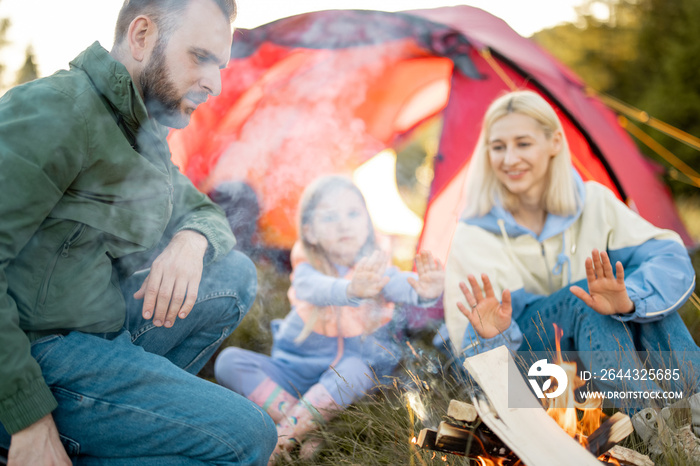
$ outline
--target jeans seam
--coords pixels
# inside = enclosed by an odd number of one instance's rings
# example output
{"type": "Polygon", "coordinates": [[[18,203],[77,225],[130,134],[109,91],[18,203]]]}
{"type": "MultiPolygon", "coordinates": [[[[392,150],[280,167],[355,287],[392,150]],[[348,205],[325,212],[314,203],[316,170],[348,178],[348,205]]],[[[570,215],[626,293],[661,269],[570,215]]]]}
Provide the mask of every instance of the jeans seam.
{"type": "MultiPolygon", "coordinates": [[[[216,348],[220,346],[223,341],[227,338],[230,333],[231,327],[236,327],[238,323],[234,323],[223,328],[219,338],[214,341],[209,345],[204,348],[200,352],[190,363],[182,368],[186,371],[196,363],[202,359],[203,355],[211,353],[211,347],[216,348]]],[[[242,316],[243,314],[243,310],[239,300],[236,300],[236,304],[234,304],[238,311],[237,315],[242,316]]],[[[243,319],[239,319],[239,321],[243,319]]]]}
{"type": "MultiPolygon", "coordinates": [[[[213,299],[224,297],[232,298],[236,301],[235,305],[238,309],[240,316],[244,311],[240,305],[240,300],[237,293],[232,291],[221,291],[219,292],[213,292],[196,301],[194,305],[213,299]]],[[[150,321],[130,335],[132,343],[137,341],[136,340],[141,336],[147,332],[157,327],[150,321]]],[[[222,341],[221,339],[216,341],[222,341]]],[[[199,358],[195,358],[196,361],[199,358]]]]}
{"type": "Polygon", "coordinates": [[[147,324],[142,327],[136,332],[132,334],[131,335],[131,343],[135,343],[138,338],[147,332],[156,327],[153,323],[149,321],[147,324]]]}
{"type": "Polygon", "coordinates": [[[36,361],[39,364],[52,352],[56,349],[56,343],[58,343],[64,339],[64,335],[53,335],[49,338],[42,339],[35,341],[32,345],[32,349],[34,348],[34,344],[38,343],[39,345],[42,344],[51,343],[50,347],[38,353],[36,357],[32,356],[36,361]]]}
{"type": "Polygon", "coordinates": [[[212,299],[222,297],[230,297],[238,300],[238,293],[234,291],[229,290],[222,291],[212,292],[202,297],[198,297],[195,304],[206,301],[212,299]]]}

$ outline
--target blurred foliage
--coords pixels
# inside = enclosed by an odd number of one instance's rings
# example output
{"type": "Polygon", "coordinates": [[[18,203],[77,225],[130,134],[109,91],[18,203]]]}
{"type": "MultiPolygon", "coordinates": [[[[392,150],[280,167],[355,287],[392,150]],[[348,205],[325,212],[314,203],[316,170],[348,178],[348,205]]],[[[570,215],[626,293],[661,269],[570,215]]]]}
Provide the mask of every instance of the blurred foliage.
{"type": "MultiPolygon", "coordinates": [[[[679,197],[676,201],[681,219],[688,228],[689,235],[700,245],[700,196],[694,196],[684,195],[679,197]]],[[[697,344],[700,345],[700,306],[696,303],[700,303],[699,292],[696,287],[695,297],[686,302],[679,310],[679,312],[694,338],[697,344]]],[[[691,259],[695,270],[696,278],[700,276],[700,247],[696,247],[694,251],[691,251],[691,259]]]]}
{"type": "MultiPolygon", "coordinates": [[[[535,41],[578,74],[590,87],[645,111],[650,115],[695,136],[700,136],[700,76],[697,72],[697,60],[700,56],[700,28],[695,24],[700,16],[700,3],[696,0],[585,0],[578,9],[578,22],[571,24],[565,24],[538,32],[532,37],[535,41]]],[[[644,127],[645,131],[691,167],[700,168],[700,151],[655,130],[644,127]]],[[[666,180],[675,195],[684,194],[700,195],[700,189],[683,182],[683,177],[667,176],[666,180]]],[[[668,164],[644,146],[639,145],[642,151],[668,169],[668,164]]]]}
{"type": "Polygon", "coordinates": [[[417,215],[422,218],[425,214],[430,187],[434,176],[433,163],[438,151],[439,141],[442,129],[442,115],[438,115],[422,123],[401,139],[395,146],[397,157],[396,179],[399,192],[406,205],[417,215]]]}
{"type": "Polygon", "coordinates": [[[16,85],[22,84],[33,80],[38,77],[38,70],[33,50],[31,46],[28,46],[25,52],[25,62],[24,64],[17,73],[16,85]]]}
{"type": "Polygon", "coordinates": [[[3,74],[5,70],[5,66],[2,59],[2,49],[10,43],[6,38],[7,32],[11,24],[10,20],[7,18],[0,18],[0,89],[4,88],[3,78],[3,74]]]}

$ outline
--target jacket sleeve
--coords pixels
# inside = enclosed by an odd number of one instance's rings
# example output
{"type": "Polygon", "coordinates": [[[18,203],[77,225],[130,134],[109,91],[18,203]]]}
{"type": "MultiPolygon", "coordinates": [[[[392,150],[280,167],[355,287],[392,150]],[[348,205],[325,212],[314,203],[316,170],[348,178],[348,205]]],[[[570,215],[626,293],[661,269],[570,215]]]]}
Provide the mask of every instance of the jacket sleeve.
{"type": "Polygon", "coordinates": [[[0,421],[8,432],[12,434],[32,424],[56,408],[57,403],[43,378],[40,367],[31,354],[30,342],[20,326],[20,316],[15,301],[8,292],[6,268],[33,236],[80,171],[85,157],[84,149],[87,138],[85,119],[73,100],[46,85],[32,83],[10,90],[0,101],[0,185],[4,191],[0,201],[0,318],[0,417],[0,421]],[[61,108],[61,112],[51,110],[61,108]]]}
{"type": "Polygon", "coordinates": [[[434,305],[438,302],[440,298],[429,300],[425,300],[419,296],[415,289],[406,281],[410,277],[418,281],[418,274],[411,272],[401,271],[395,267],[390,267],[387,271],[385,275],[389,276],[390,280],[383,289],[382,293],[385,299],[390,302],[403,303],[415,306],[425,307],[429,307],[434,305]]]}
{"type": "Polygon", "coordinates": [[[522,341],[522,333],[514,320],[532,295],[525,297],[522,280],[513,267],[510,259],[496,236],[476,226],[469,225],[461,221],[456,228],[447,261],[444,300],[445,322],[453,348],[460,357],[473,355],[505,344],[512,350],[518,349],[522,341]],[[460,281],[467,283],[468,274],[474,275],[481,284],[481,273],[487,274],[493,286],[495,294],[499,299],[504,289],[509,289],[513,296],[513,318],[510,327],[501,334],[489,339],[480,338],[457,307],[458,301],[468,306],[459,286],[460,281]]]}
{"type": "Polygon", "coordinates": [[[199,232],[207,238],[209,245],[205,257],[205,264],[214,261],[226,254],[232,249],[236,242],[227,219],[222,209],[196,188],[188,178],[173,164],[171,169],[173,184],[173,193],[174,201],[173,212],[168,229],[171,234],[168,239],[180,230],[193,230],[199,232]]]}
{"type": "Polygon", "coordinates": [[[361,303],[361,299],[349,299],[347,295],[347,288],[350,282],[348,279],[329,276],[318,271],[306,262],[302,262],[294,267],[292,284],[297,298],[317,306],[351,306],[356,307],[361,303]]]}
{"type": "Polygon", "coordinates": [[[630,209],[605,188],[597,186],[592,189],[602,189],[608,220],[612,227],[608,236],[606,248],[612,263],[621,262],[625,270],[625,284],[629,295],[636,307],[633,313],[622,315],[612,316],[620,321],[648,322],[661,319],[665,315],[678,309],[689,297],[695,286],[695,275],[690,258],[678,234],[672,231],[657,228],[630,209]]]}

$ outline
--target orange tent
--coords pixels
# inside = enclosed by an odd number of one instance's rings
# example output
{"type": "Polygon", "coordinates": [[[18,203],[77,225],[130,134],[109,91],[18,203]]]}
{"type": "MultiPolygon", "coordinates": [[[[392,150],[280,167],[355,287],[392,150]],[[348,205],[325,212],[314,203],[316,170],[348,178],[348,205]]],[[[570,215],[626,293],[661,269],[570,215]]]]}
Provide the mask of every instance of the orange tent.
{"type": "Polygon", "coordinates": [[[433,117],[443,119],[421,244],[444,259],[460,211],[464,176],[486,107],[499,93],[516,88],[529,88],[541,93],[558,110],[573,153],[574,165],[584,179],[594,179],[606,185],[653,224],[678,231],[688,245],[692,242],[679,218],[667,188],[657,177],[659,168],[643,157],[617,121],[616,115],[593,96],[586,94],[583,82],[530,40],[520,37],[501,20],[481,10],[466,6],[397,13],[343,10],[315,12],[287,18],[250,30],[236,30],[229,67],[223,73],[223,93],[197,109],[188,128],[172,132],[169,138],[175,164],[203,191],[208,192],[224,181],[242,180],[256,191],[262,209],[259,224],[260,241],[269,247],[290,249],[296,237],[294,222],[296,205],[301,191],[313,179],[324,173],[348,173],[381,150],[393,146],[419,124],[433,117]]]}

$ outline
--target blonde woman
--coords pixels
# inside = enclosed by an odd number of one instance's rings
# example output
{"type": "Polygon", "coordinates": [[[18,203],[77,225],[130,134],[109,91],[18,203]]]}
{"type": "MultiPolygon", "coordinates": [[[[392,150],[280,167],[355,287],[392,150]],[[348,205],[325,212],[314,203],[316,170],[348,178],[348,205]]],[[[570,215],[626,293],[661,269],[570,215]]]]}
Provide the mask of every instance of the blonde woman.
{"type": "MultiPolygon", "coordinates": [[[[468,172],[466,209],[454,235],[446,268],[445,319],[453,349],[465,357],[502,345],[520,351],[552,351],[555,347],[554,323],[563,329],[562,350],[577,351],[585,369],[600,375],[606,370],[637,367],[636,351],[648,350],[657,369],[672,367],[682,371],[686,397],[698,391],[700,363],[699,350],[676,310],[687,300],[695,285],[695,275],[688,255],[677,233],[654,227],[619,201],[611,191],[594,181],[585,182],[573,171],[568,145],[556,112],[540,95],[530,91],[516,91],[496,99],[485,114],[482,131],[468,172]],[[665,360],[658,355],[673,351],[683,359],[665,360]],[[619,355],[625,354],[630,363],[620,363],[619,355]]],[[[631,378],[600,383],[602,387],[661,391],[656,384],[631,378]]],[[[700,400],[696,397],[696,424],[700,424],[700,400]]],[[[639,403],[626,404],[631,413],[641,408],[639,403]]]]}

